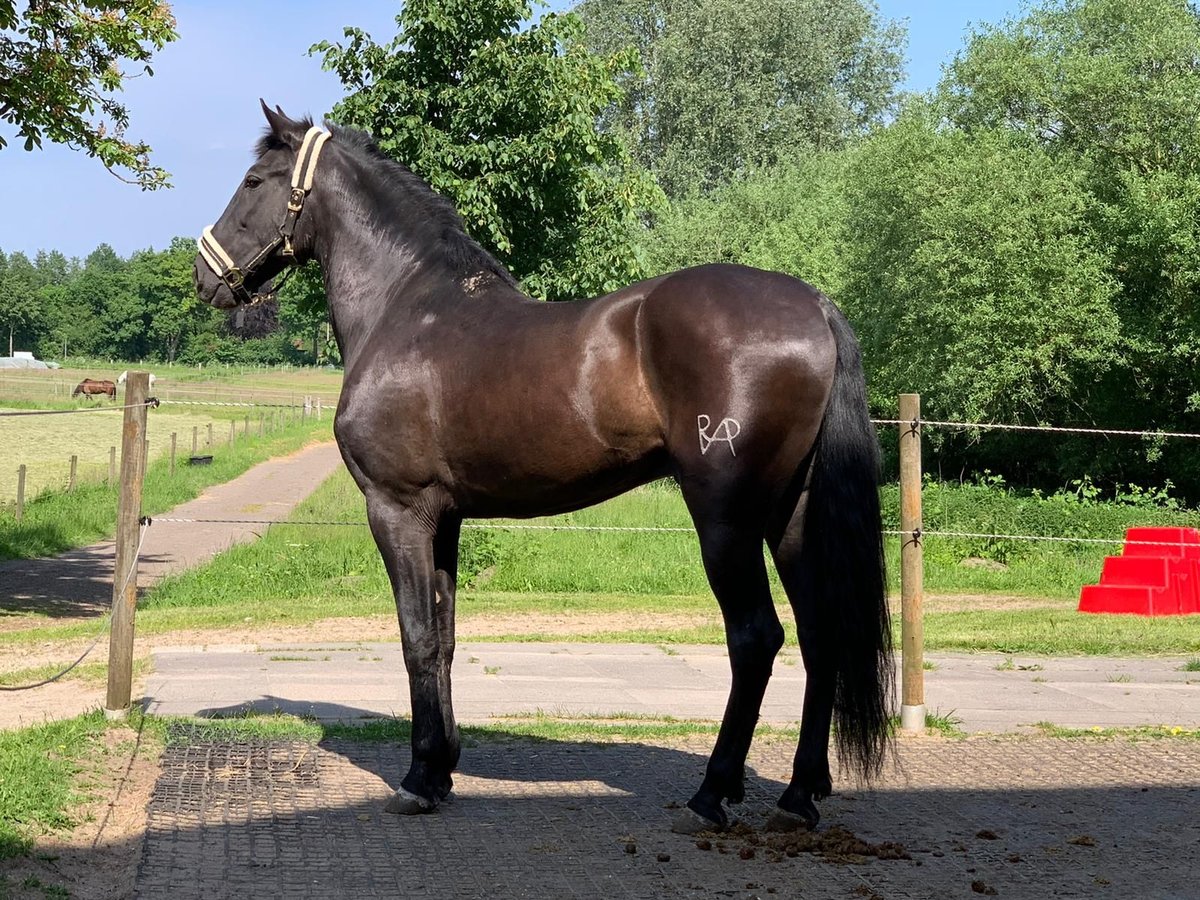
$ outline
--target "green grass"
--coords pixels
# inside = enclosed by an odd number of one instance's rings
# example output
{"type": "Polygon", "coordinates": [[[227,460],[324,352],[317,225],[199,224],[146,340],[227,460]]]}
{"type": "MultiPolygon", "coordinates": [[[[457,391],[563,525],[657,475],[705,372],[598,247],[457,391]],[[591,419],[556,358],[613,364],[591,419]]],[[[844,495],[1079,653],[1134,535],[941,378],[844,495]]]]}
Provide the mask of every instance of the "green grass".
{"type": "MultiPolygon", "coordinates": [[[[500,743],[515,740],[531,740],[569,742],[660,741],[700,736],[716,736],[720,722],[701,720],[690,720],[618,712],[605,716],[572,715],[560,716],[538,711],[503,716],[486,725],[461,725],[460,731],[465,744],[500,743]]],[[[147,726],[170,744],[206,741],[294,740],[316,743],[329,738],[368,742],[408,742],[411,737],[411,721],[404,718],[384,718],[352,723],[328,723],[289,714],[249,712],[245,714],[211,719],[184,717],[146,717],[147,726]]],[[[756,737],[785,737],[795,740],[799,729],[760,725],[756,729],[756,737]]]]}
{"type": "Polygon", "coordinates": [[[1190,659],[1180,667],[1180,671],[1189,672],[1200,672],[1200,659],[1190,659]]]}
{"type": "MultiPolygon", "coordinates": [[[[508,617],[516,620],[510,633],[489,640],[636,642],[666,645],[724,642],[724,634],[715,602],[708,591],[692,533],[616,533],[520,531],[497,530],[464,531],[458,616],[461,623],[476,617],[508,617]],[[575,616],[581,623],[575,634],[545,633],[518,621],[528,615],[575,616]],[[604,625],[603,617],[616,614],[632,621],[618,628],[604,625]]],[[[1039,598],[1033,608],[926,609],[925,638],[927,650],[1099,655],[1200,654],[1198,617],[1152,617],[1080,614],[1074,610],[1080,584],[1097,580],[1105,549],[1060,545],[1000,547],[1007,569],[967,569],[959,553],[987,553],[986,549],[928,539],[925,587],[928,594],[951,594],[966,588],[985,594],[1023,594],[1039,598]]],[[[273,526],[260,541],[232,548],[202,567],[160,582],[138,607],[139,635],[186,629],[310,623],[327,618],[394,614],[390,588],[376,549],[365,526],[273,526]]],[[[931,490],[943,526],[957,529],[1051,527],[1080,532],[1116,528],[1120,522],[1153,520],[1155,511],[1025,498],[981,488],[940,486],[931,490]],[[1064,507],[1080,520],[1068,526],[1057,518],[1064,507]],[[973,503],[977,520],[964,519],[973,503]]],[[[548,521],[592,525],[687,525],[688,518],[677,489],[653,484],[593,508],[548,521]]],[[[346,473],[338,473],[293,512],[293,521],[361,522],[366,517],[362,497],[346,473]]],[[[0,633],[0,645],[90,634],[87,624],[0,633]]],[[[777,608],[791,641],[796,640],[790,612],[777,582],[774,586],[777,608]]]]}
{"type": "Polygon", "coordinates": [[[0,731],[0,860],[27,852],[38,833],[68,827],[76,823],[69,809],[85,799],[78,777],[97,746],[106,725],[103,713],[97,712],[73,719],[14,731],[0,731]]]}
{"type": "MultiPolygon", "coordinates": [[[[643,533],[504,530],[501,520],[488,530],[465,530],[460,568],[464,585],[489,594],[652,594],[666,596],[705,596],[710,592],[700,562],[696,537],[692,532],[643,533]]],[[[1076,601],[1081,585],[1097,581],[1104,556],[1116,548],[1104,546],[939,539],[931,536],[926,542],[925,590],[930,593],[975,593],[1017,595],[1063,601],[1076,601]],[[982,559],[998,564],[998,568],[965,567],[962,562],[982,559]]],[[[1119,537],[1128,525],[1196,521],[1195,513],[1028,498],[978,486],[927,486],[927,529],[1014,532],[1119,537]]],[[[239,558],[241,564],[252,564],[256,574],[243,577],[238,585],[251,594],[263,590],[287,599],[332,591],[335,597],[387,596],[388,588],[371,537],[365,528],[306,528],[239,558]],[[286,544],[303,544],[306,551],[300,570],[274,571],[266,564],[285,555],[286,544]]],[[[601,525],[689,527],[690,521],[678,490],[667,483],[644,487],[600,505],[558,517],[515,524],[601,525]]],[[[364,522],[364,500],[344,472],[324,484],[297,518],[364,522]]],[[[898,570],[897,541],[886,542],[894,591],[898,570]]],[[[896,489],[893,485],[884,490],[885,517],[891,517],[896,489]]],[[[183,585],[170,588],[171,602],[185,602],[183,585]]],[[[775,591],[780,590],[773,568],[769,567],[775,591]]]]}
{"type": "Polygon", "coordinates": [[[1038,722],[1034,727],[1045,736],[1063,739],[1093,739],[1108,740],[1121,739],[1134,741],[1167,739],[1200,740],[1200,729],[1190,729],[1177,726],[1145,726],[1122,728],[1105,728],[1095,727],[1088,729],[1079,729],[1063,727],[1047,722],[1038,722]]]}
{"type": "MultiPolygon", "coordinates": [[[[960,728],[962,719],[954,715],[954,711],[944,714],[939,711],[925,713],[925,725],[927,732],[932,732],[942,736],[955,738],[964,737],[966,733],[960,728]]],[[[899,724],[899,717],[896,717],[894,727],[899,724]]]]}
{"type": "MultiPolygon", "coordinates": [[[[11,513],[0,514],[0,560],[52,555],[111,536],[115,528],[117,488],[102,484],[85,484],[72,493],[53,491],[45,493],[26,505],[24,518],[19,524],[11,513]]],[[[290,453],[314,440],[331,438],[331,422],[326,421],[289,424],[259,439],[252,430],[250,439],[240,439],[232,445],[214,447],[212,465],[194,467],[181,464],[178,459],[174,478],[169,474],[169,460],[160,457],[149,465],[144,484],[143,511],[152,516],[198,496],[204,488],[233,479],[255,464],[271,457],[290,453]]]]}

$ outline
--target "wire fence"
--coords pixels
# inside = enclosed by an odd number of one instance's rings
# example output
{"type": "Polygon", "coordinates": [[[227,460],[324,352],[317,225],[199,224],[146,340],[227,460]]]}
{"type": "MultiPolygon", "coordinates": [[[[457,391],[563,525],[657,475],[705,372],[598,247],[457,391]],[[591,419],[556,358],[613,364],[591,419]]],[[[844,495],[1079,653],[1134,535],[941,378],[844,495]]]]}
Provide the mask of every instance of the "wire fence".
{"type": "Polygon", "coordinates": [[[1067,426],[1021,425],[998,423],[981,423],[946,421],[919,419],[912,420],[886,419],[871,419],[872,423],[876,425],[908,426],[912,428],[929,427],[953,428],[963,430],[987,430],[1054,433],[1105,436],[1135,437],[1149,439],[1165,439],[1169,438],[1192,439],[1200,439],[1200,433],[1168,432],[1153,430],[1144,431],[1067,426]]]}
{"type": "MultiPolygon", "coordinates": [[[[1123,538],[1097,538],[919,529],[915,532],[902,531],[894,527],[886,527],[881,533],[888,536],[926,538],[1010,540],[1032,542],[1048,542],[1068,544],[1161,547],[1197,547],[1193,542],[1131,540],[1123,538]]],[[[462,523],[463,530],[500,531],[604,533],[650,533],[695,535],[696,529],[690,526],[636,526],[514,523],[473,521],[462,523]]],[[[210,524],[315,527],[369,527],[369,522],[357,520],[317,520],[218,518],[198,518],[167,516],[147,517],[147,523],[210,524]]]]}
{"type": "Polygon", "coordinates": [[[0,412],[0,417],[13,417],[46,416],[80,414],[113,412],[145,406],[151,408],[156,408],[160,403],[159,399],[151,397],[143,403],[118,406],[88,407],[73,409],[45,409],[6,411],[0,412]]]}
{"type": "MultiPolygon", "coordinates": [[[[259,438],[283,425],[322,419],[322,404],[307,396],[295,406],[273,404],[175,401],[151,396],[141,403],[77,407],[0,410],[0,447],[10,444],[25,451],[0,456],[0,463],[12,461],[14,467],[0,472],[0,514],[12,512],[21,520],[25,504],[45,492],[72,491],[87,484],[116,484],[115,448],[107,442],[119,443],[119,422],[110,429],[96,424],[103,420],[103,414],[178,405],[175,416],[232,418],[220,426],[230,428],[228,437],[214,429],[215,421],[184,423],[192,428],[191,442],[180,431],[177,449],[187,455],[185,444],[192,449],[190,456],[211,452],[213,447],[232,444],[236,437],[248,437],[256,427],[250,416],[253,409],[259,409],[257,428],[259,438]],[[36,422],[38,418],[92,414],[89,425],[39,428],[33,431],[18,424],[36,422]],[[237,407],[247,413],[244,422],[239,413],[203,413],[205,407],[237,407]],[[17,432],[4,428],[5,422],[10,422],[17,432]]],[[[153,452],[156,457],[170,453],[175,472],[176,434],[156,430],[146,453],[153,452]]],[[[172,419],[172,427],[179,427],[179,419],[172,419]]]]}
{"type": "MultiPolygon", "coordinates": [[[[881,532],[887,536],[906,537],[918,541],[929,537],[953,539],[996,540],[1087,545],[1165,547],[1195,547],[1192,543],[1183,542],[1128,540],[1123,537],[1106,538],[925,529],[904,532],[890,525],[881,532]]],[[[1020,431],[1148,438],[1200,439],[1200,434],[1191,433],[1074,427],[1070,426],[1036,426],[930,420],[918,418],[913,420],[889,419],[871,419],[876,426],[909,426],[916,430],[923,426],[946,428],[1020,431]]],[[[468,530],[538,531],[557,532],[694,534],[695,528],[688,526],[641,526],[501,523],[476,521],[463,523],[462,528],[468,530]]],[[[313,527],[370,527],[367,521],[317,520],[232,519],[212,519],[159,516],[152,521],[183,524],[222,524],[313,527]]]]}
{"type": "MultiPolygon", "coordinates": [[[[900,530],[890,523],[881,533],[888,536],[901,538],[904,544],[918,544],[927,538],[1041,542],[1084,545],[1166,547],[1196,547],[1194,543],[1179,541],[1153,541],[1087,537],[925,529],[900,530]]],[[[1200,438],[1200,434],[1050,426],[1031,426],[927,420],[917,419],[874,419],[876,426],[908,426],[915,435],[923,427],[1002,430],[1164,439],[1170,438],[1191,439],[1200,438]]],[[[147,533],[156,522],[186,525],[204,525],[369,528],[369,522],[361,520],[340,520],[194,517],[166,516],[142,517],[133,564],[119,593],[124,592],[137,565],[147,533]]],[[[525,523],[473,521],[463,523],[463,529],[529,532],[570,532],[600,534],[646,534],[695,535],[695,529],[689,526],[645,525],[586,525],[567,523],[525,523]]],[[[31,690],[59,680],[81,664],[95,648],[110,627],[112,619],[110,613],[105,615],[95,636],[76,659],[52,675],[33,683],[18,685],[0,685],[0,692],[31,690]]],[[[281,408],[277,404],[206,402],[170,400],[164,402],[193,406],[224,406],[281,408]]],[[[74,410],[32,410],[4,413],[0,416],[39,415],[57,415],[98,411],[91,409],[74,410]]],[[[159,407],[161,401],[151,396],[143,403],[102,408],[109,411],[159,407]]],[[[306,397],[305,410],[310,407],[306,397]]]]}

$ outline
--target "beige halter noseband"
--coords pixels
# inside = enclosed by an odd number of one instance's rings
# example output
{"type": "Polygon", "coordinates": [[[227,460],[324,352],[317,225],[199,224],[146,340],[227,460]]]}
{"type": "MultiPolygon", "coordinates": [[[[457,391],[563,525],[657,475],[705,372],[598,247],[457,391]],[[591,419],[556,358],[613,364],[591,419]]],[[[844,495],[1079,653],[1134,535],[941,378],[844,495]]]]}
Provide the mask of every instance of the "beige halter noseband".
{"type": "Polygon", "coordinates": [[[281,254],[294,264],[293,236],[296,223],[308,193],[312,190],[317,161],[322,147],[331,134],[318,126],[313,126],[306,133],[298,153],[291,181],[291,191],[283,222],[279,226],[277,236],[257,253],[244,267],[237,266],[230,254],[223,248],[212,233],[212,226],[205,227],[198,242],[199,255],[230,290],[238,304],[255,304],[265,295],[251,295],[245,286],[245,281],[250,278],[274,251],[282,245],[281,254]]]}

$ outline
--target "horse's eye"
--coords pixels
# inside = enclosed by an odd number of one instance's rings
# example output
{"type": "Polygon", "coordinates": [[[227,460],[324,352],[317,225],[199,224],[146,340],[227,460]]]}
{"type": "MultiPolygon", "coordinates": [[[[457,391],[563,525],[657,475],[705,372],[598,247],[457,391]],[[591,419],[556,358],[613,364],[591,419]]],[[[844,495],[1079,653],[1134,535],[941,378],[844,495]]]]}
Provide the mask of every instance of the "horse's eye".
{"type": "Polygon", "coordinates": [[[251,189],[255,188],[262,183],[262,179],[253,175],[248,175],[245,180],[244,186],[251,189]]]}

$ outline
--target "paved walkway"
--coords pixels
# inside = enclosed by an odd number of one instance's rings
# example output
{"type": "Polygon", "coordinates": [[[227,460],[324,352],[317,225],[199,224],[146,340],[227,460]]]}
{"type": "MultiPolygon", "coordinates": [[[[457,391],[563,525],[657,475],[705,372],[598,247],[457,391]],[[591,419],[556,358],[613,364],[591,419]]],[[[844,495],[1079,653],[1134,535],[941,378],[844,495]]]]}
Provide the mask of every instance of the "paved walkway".
{"type": "MultiPolygon", "coordinates": [[[[1189,740],[1116,741],[977,735],[960,741],[901,736],[895,760],[871,791],[838,774],[835,795],[822,803],[823,830],[811,838],[767,833],[764,820],[789,779],[794,743],[766,734],[751,749],[745,802],[732,808],[740,823],[734,833],[698,839],[670,832],[676,810],[701,780],[713,738],[596,743],[565,739],[531,740],[503,735],[504,715],[534,713],[719,717],[727,699],[728,663],[721,647],[460,643],[455,662],[456,708],[463,722],[492,722],[499,734],[466,741],[452,799],[431,816],[394,817],[382,810],[408,766],[409,749],[392,741],[215,741],[181,731],[166,749],[149,809],[135,896],[179,900],[275,895],[318,898],[740,897],[925,898],[1194,898],[1200,855],[1200,743],[1189,740]],[[868,844],[901,843],[878,859],[868,844]]],[[[926,681],[929,706],[958,717],[966,731],[1019,731],[1040,720],[1078,727],[1160,724],[1200,727],[1200,674],[1180,671],[1182,660],[935,655],[926,681]]],[[[213,716],[279,709],[335,721],[408,714],[407,691],[398,643],[338,644],[318,641],[280,645],[157,650],[145,698],[151,712],[213,716]]],[[[804,681],[802,665],[786,655],[777,666],[763,709],[766,722],[789,723],[798,717],[804,681]]]]}
{"type": "Polygon", "coordinates": [[[763,822],[787,783],[795,746],[783,739],[756,741],[750,755],[745,803],[732,808],[741,824],[734,833],[698,839],[670,832],[677,808],[700,782],[712,740],[599,743],[572,740],[496,740],[465,746],[453,798],[430,816],[401,817],[384,814],[384,804],[408,766],[408,749],[389,742],[194,741],[185,734],[166,748],[150,805],[134,895],[143,900],[238,900],[249,897],[330,898],[587,898],[809,898],[821,900],[968,898],[972,897],[1195,900],[1200,862],[1200,744],[1194,741],[1116,741],[978,737],[964,740],[903,739],[875,789],[867,791],[838,776],[835,795],[821,803],[822,829],[815,837],[765,832],[763,822]],[[853,837],[874,845],[898,841],[879,859],[853,837]]]}
{"type": "MultiPolygon", "coordinates": [[[[725,648],[710,646],[603,645],[572,643],[513,644],[460,642],[454,664],[455,708],[460,722],[482,723],[504,716],[529,714],[669,716],[713,720],[721,718],[727,698],[729,673],[725,648]]],[[[1020,732],[1041,721],[1076,728],[1164,725],[1200,729],[1200,673],[1182,671],[1184,658],[1121,659],[1104,657],[1047,658],[948,654],[929,656],[935,668],[925,673],[927,710],[954,717],[967,732],[1020,732]]],[[[399,643],[342,644],[313,641],[280,645],[157,648],[145,695],[148,711],[166,715],[216,715],[248,710],[279,710],[329,720],[347,720],[409,714],[408,690],[399,643]]],[[[762,721],[783,725],[799,720],[805,677],[796,653],[783,653],[775,667],[762,710],[762,721]]]]}

